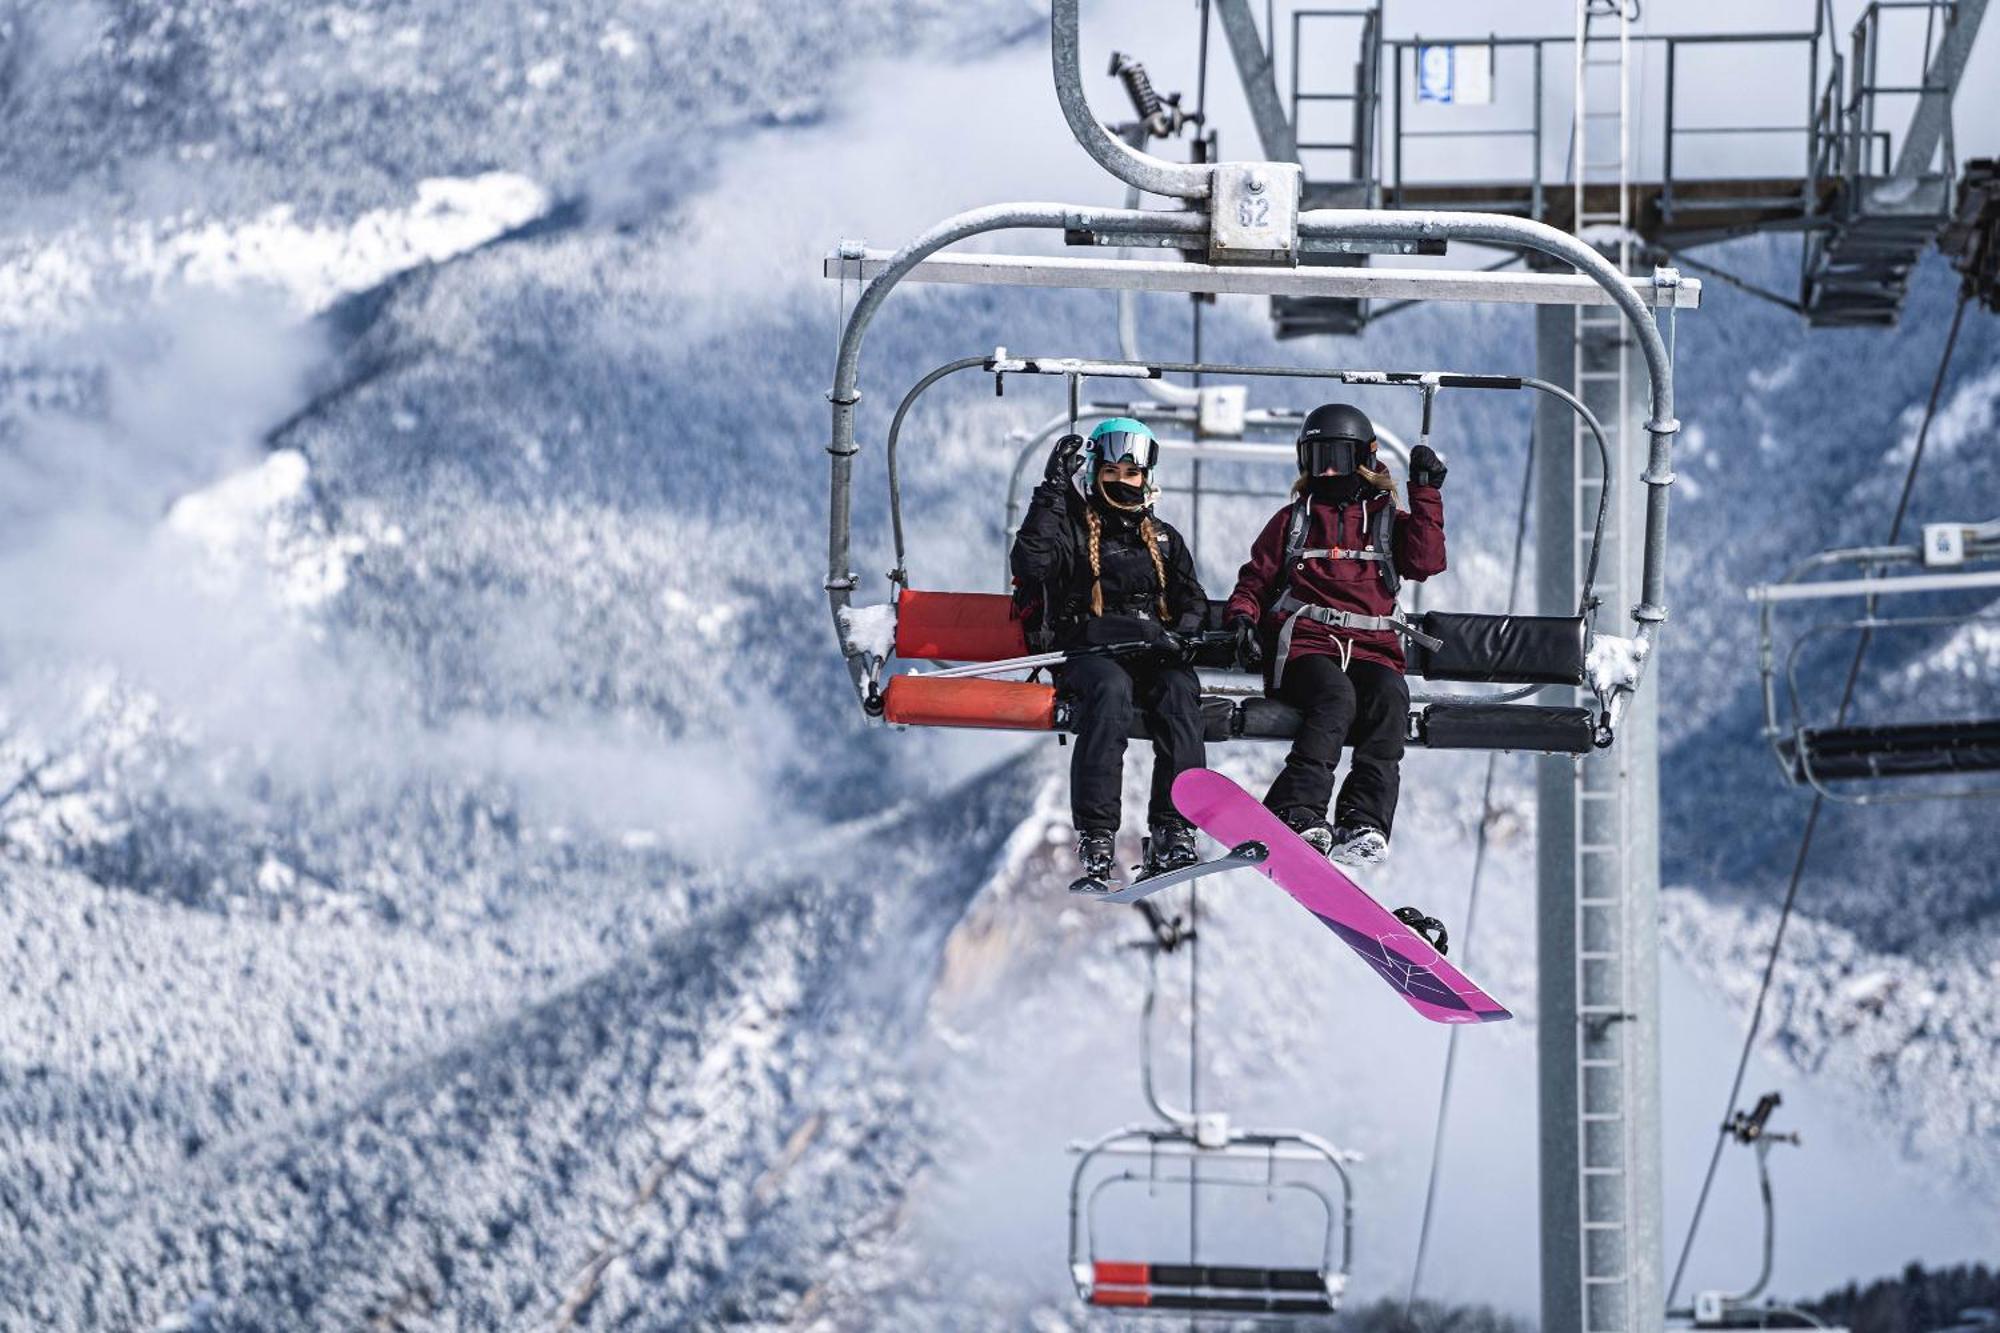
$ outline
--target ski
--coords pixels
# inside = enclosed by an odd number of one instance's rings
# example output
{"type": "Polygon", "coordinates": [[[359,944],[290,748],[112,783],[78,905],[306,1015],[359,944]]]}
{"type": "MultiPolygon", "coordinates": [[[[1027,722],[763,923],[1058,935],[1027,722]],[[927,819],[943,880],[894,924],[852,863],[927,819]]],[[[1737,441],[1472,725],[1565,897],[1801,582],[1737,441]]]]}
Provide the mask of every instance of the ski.
{"type": "Polygon", "coordinates": [[[1424,1018],[1441,1023],[1489,1022],[1510,1019],[1512,1014],[1449,963],[1437,949],[1310,846],[1261,803],[1231,779],[1207,769],[1192,769],[1179,774],[1172,787],[1175,804],[1185,817],[1225,844],[1262,843],[1268,854],[1255,867],[1308,910],[1364,960],[1424,1018]]]}
{"type": "Polygon", "coordinates": [[[1263,843],[1253,840],[1240,843],[1223,856],[1195,863],[1178,869],[1140,878],[1121,888],[1112,882],[1083,877],[1071,883],[1070,892],[1106,903],[1133,903],[1166,889],[1210,875],[1239,868],[1258,865],[1268,857],[1270,851],[1263,843]]]}

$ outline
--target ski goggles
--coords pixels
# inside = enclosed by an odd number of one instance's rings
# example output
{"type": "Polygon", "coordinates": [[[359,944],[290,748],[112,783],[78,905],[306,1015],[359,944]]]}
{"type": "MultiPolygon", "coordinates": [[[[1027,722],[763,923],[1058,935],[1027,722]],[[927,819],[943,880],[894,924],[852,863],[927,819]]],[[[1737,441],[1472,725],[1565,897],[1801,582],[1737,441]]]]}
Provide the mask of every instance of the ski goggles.
{"type": "Polygon", "coordinates": [[[1098,466],[1122,463],[1131,464],[1151,471],[1157,460],[1159,446],[1157,439],[1148,434],[1125,431],[1114,431],[1095,436],[1090,443],[1090,450],[1098,466]]]}
{"type": "Polygon", "coordinates": [[[1318,438],[1299,442],[1298,447],[1300,469],[1305,476],[1318,476],[1330,472],[1342,476],[1351,475],[1371,460],[1375,452],[1374,444],[1346,438],[1318,438]]]}

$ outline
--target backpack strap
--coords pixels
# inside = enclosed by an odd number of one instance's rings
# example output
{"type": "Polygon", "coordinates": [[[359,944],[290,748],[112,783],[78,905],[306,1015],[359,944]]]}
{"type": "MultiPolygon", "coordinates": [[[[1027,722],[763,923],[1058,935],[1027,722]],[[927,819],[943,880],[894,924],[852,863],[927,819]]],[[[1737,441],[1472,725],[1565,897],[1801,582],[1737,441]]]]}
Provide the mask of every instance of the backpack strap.
{"type": "Polygon", "coordinates": [[[1283,561],[1284,581],[1279,594],[1280,598],[1289,592],[1293,572],[1306,551],[1310,527],[1311,502],[1310,496],[1302,492],[1293,502],[1287,528],[1283,561]]]}
{"type": "Polygon", "coordinates": [[[1373,526],[1371,543],[1374,559],[1379,561],[1385,589],[1393,600],[1399,593],[1401,578],[1395,568],[1392,546],[1394,525],[1396,520],[1396,506],[1392,496],[1376,516],[1373,526]]]}

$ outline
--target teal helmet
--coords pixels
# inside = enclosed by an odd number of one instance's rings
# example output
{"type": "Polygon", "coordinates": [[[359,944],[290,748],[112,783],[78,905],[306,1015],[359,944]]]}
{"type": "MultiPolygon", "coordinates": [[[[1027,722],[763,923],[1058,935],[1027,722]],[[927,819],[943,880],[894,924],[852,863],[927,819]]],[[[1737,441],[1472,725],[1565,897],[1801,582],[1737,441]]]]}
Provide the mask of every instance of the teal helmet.
{"type": "Polygon", "coordinates": [[[1090,431],[1084,455],[1084,464],[1074,475],[1076,489],[1088,499],[1095,487],[1098,470],[1106,464],[1133,464],[1146,470],[1149,481],[1159,453],[1159,443],[1151,428],[1139,420],[1128,417],[1113,417],[1101,422],[1090,431]]]}

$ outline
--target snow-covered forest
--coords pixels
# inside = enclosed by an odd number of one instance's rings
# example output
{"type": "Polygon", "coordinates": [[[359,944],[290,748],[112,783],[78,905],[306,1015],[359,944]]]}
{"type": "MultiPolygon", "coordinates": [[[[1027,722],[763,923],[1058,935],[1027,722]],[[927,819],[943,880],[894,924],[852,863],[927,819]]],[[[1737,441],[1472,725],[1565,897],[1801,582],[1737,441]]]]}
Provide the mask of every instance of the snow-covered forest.
{"type": "MultiPolygon", "coordinates": [[[[0,1329],[1083,1329],[1063,1255],[1065,1144],[1138,1118],[1136,921],[1071,902],[1065,751],[1049,740],[863,727],[824,607],[826,396],[840,301],[817,258],[844,235],[886,244],[955,208],[1010,198],[1119,199],[1064,138],[1046,82],[1046,8],[1016,0],[567,0],[476,7],[439,0],[0,0],[0,1105],[0,1329]]],[[[1813,549],[1882,538],[1950,317],[1955,277],[1932,255],[1898,329],[1821,332],[1720,282],[1678,327],[1682,443],[1672,531],[1672,618],[1661,660],[1669,1231],[1686,1219],[1805,811],[1760,739],[1752,585],[1813,549]]],[[[1773,1156],[1783,1216],[1774,1291],[1802,1299],[1904,1270],[1994,1259],[2000,1200],[2000,847],[1988,805],[1826,815],[1751,1078],[1784,1091],[1808,1142],[1773,1156]]],[[[1444,1043],[1257,881],[1203,897],[1203,1083],[1241,1120],[1299,1125],[1359,1153],[1355,1304],[1401,1297],[1408,1283],[1444,1043]]],[[[1429,1297],[1529,1320],[1536,1308],[1533,765],[1502,760],[1476,966],[1522,1020],[1466,1036],[1429,1297]]],[[[944,384],[906,429],[903,498],[918,586],[999,590],[1010,433],[1057,409],[1053,386],[944,384]]],[[[904,386],[942,359],[992,350],[1116,353],[1108,295],[936,287],[902,292],[871,335],[861,437],[875,445],[904,386]]],[[[1230,297],[1204,316],[1209,358],[1532,371],[1531,317],[1481,306],[1410,310],[1353,338],[1273,344],[1262,302],[1230,297]]],[[[1453,562],[1439,604],[1503,604],[1529,417],[1511,395],[1466,395],[1443,410],[1453,562]]],[[[1917,519],[1987,519],[2000,502],[2000,323],[1968,315],[1913,503],[1917,519]]],[[[1459,915],[1474,853],[1483,757],[1413,754],[1386,891],[1459,915]]],[[[1967,631],[1878,645],[1860,708],[1962,710],[1994,694],[2000,638],[1967,631]]],[[[1747,1280],[1759,1221],[1747,1155],[1730,1161],[1698,1259],[1704,1288],[1747,1280]]],[[[1241,499],[1204,510],[1203,580],[1224,590],[1269,503],[1241,499]]],[[[880,460],[863,457],[855,520],[875,601],[890,557],[880,460]]],[[[1796,281],[1796,242],[1753,237],[1705,253],[1774,288],[1796,281]]],[[[1147,341],[1178,356],[1188,336],[1185,302],[1146,301],[1147,341]]],[[[1280,754],[1244,746],[1217,766],[1261,780],[1280,754]]],[[[1146,14],[1127,1],[1090,20],[1093,43],[1146,14]]],[[[1162,1026],[1186,1019],[1186,977],[1169,972],[1162,1026]]],[[[1409,400],[1360,397],[1408,435],[1409,400]]]]}

